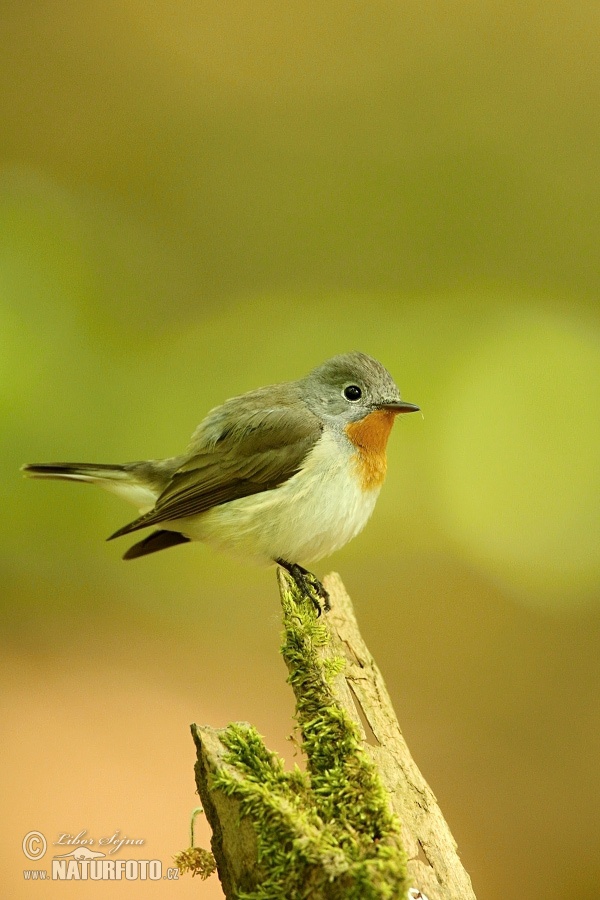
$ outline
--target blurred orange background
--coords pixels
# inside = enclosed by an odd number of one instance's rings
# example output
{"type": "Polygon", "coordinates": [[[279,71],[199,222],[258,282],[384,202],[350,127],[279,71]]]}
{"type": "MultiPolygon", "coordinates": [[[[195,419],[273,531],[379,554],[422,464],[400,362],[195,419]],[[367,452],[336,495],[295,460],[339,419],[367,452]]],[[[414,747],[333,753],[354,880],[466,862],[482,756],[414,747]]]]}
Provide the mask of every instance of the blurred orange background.
{"type": "MultiPolygon", "coordinates": [[[[3,798],[0,867],[6,897],[61,896],[70,886],[25,882],[23,870],[49,864],[28,862],[20,846],[26,832],[40,830],[51,844],[62,833],[144,838],[130,857],[169,860],[186,845],[195,789],[190,724],[248,720],[290,761],[293,704],[279,653],[280,619],[274,573],[227,560],[196,544],[123,565],[124,542],[102,543],[135,512],[107,494],[82,486],[25,482],[18,475],[20,463],[63,459],[114,462],[178,454],[205,413],[225,398],[263,384],[298,377],[332,354],[357,348],[376,356],[390,369],[405,396],[424,412],[398,421],[390,442],[388,480],[367,531],[316,571],[339,570],[353,598],[365,638],[384,673],[409,745],[448,819],[479,900],[600,897],[600,635],[600,315],[597,4],[556,1],[521,4],[346,2],[82,2],[5,3],[0,15],[0,335],[3,798]]],[[[77,897],[222,897],[216,876],[204,884],[187,876],[178,882],[77,883],[77,897]]],[[[208,847],[207,824],[198,823],[198,841],[208,847]]]]}

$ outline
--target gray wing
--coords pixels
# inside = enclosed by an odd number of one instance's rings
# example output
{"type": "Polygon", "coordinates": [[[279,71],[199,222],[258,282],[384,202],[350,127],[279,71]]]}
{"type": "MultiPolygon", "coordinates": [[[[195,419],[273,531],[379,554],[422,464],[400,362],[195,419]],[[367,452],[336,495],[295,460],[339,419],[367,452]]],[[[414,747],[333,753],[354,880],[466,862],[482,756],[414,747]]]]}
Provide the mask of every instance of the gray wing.
{"type": "Polygon", "coordinates": [[[115,532],[110,539],[156,524],[197,515],[214,507],[242,497],[276,488],[298,472],[304,459],[319,439],[322,429],[319,419],[307,409],[304,403],[276,403],[266,408],[257,407],[256,401],[261,399],[263,389],[230,401],[209,415],[196,432],[188,455],[172,476],[152,510],[115,532]]]}

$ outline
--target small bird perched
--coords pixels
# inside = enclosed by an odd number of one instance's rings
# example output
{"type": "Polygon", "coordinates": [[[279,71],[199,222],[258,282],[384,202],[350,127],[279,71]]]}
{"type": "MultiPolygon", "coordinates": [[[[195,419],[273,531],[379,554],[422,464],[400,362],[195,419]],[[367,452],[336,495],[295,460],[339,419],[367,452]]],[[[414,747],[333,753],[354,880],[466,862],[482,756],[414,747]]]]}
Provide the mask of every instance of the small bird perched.
{"type": "Polygon", "coordinates": [[[370,516],[386,474],[386,445],[396,414],[418,411],[419,407],[403,401],[391,375],[377,360],[359,351],[333,357],[299,380],[264,387],[230,399],[212,410],[196,429],[185,453],[176,457],[115,465],[80,463],[29,464],[22,467],[27,476],[95,483],[139,507],[140,516],[111,535],[109,540],[155,525],[161,526],[126,551],[123,559],[132,559],[194,539],[262,563],[277,563],[288,570],[316,605],[315,593],[327,602],[327,594],[320,582],[299,564],[329,555],[360,533],[370,516]]]}

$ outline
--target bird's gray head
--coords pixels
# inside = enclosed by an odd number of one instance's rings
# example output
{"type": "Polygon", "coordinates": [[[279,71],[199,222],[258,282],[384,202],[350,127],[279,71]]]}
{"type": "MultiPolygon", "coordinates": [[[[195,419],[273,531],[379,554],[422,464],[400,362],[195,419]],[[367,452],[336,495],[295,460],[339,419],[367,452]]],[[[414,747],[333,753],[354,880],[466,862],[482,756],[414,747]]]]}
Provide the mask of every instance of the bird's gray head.
{"type": "Polygon", "coordinates": [[[375,359],[359,351],[355,351],[333,357],[313,370],[299,382],[303,394],[303,398],[309,408],[322,418],[334,418],[345,423],[358,421],[377,409],[388,409],[398,413],[416,411],[418,407],[401,400],[399,390],[387,369],[375,359]]]}

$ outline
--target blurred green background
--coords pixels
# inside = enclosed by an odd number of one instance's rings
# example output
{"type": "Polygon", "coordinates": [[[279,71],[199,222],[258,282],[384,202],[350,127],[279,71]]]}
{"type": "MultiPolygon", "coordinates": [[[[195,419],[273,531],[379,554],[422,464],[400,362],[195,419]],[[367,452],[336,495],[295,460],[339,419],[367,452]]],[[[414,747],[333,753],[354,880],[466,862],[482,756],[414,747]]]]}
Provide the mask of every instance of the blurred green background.
{"type": "MultiPolygon", "coordinates": [[[[42,2],[3,3],[0,12],[0,384],[2,483],[3,832],[0,848],[3,882],[12,898],[40,893],[23,880],[22,837],[35,828],[52,840],[61,832],[143,837],[150,858],[168,859],[186,845],[188,813],[195,804],[189,724],[250,720],[289,759],[292,703],[278,651],[280,622],[274,573],[229,561],[196,544],[123,565],[125,543],[102,540],[135,514],[115,498],[84,486],[27,482],[18,477],[20,463],[63,459],[114,462],[179,453],[205,412],[225,398],[263,384],[300,376],[330,355],[357,347],[381,359],[423,414],[398,421],[390,442],[388,482],[365,533],[316,571],[339,570],[353,598],[364,635],[384,673],[412,753],[440,801],[480,900],[600,896],[600,680],[600,307],[597,4],[557,0],[523,3],[203,2],[42,2]]],[[[187,880],[153,886],[156,895],[218,898],[219,883],[187,880]]],[[[145,884],[78,884],[78,896],[147,896],[145,884]]],[[[62,895],[64,885],[45,885],[44,896],[62,895]]]]}

